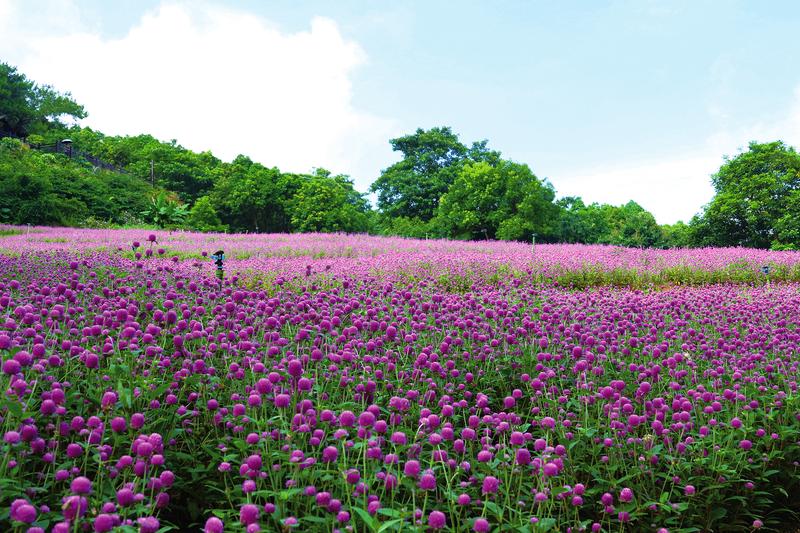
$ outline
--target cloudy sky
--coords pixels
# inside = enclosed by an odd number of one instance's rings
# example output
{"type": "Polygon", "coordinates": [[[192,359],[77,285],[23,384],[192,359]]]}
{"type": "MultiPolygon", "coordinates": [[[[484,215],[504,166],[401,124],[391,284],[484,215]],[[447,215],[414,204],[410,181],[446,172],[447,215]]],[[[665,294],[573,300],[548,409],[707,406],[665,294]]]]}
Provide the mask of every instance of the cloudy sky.
{"type": "Polygon", "coordinates": [[[800,2],[678,1],[539,2],[523,1],[406,2],[258,0],[219,1],[127,0],[0,0],[0,60],[13,64],[36,81],[69,92],[90,112],[84,124],[111,134],[149,133],[196,150],[210,150],[227,161],[242,152],[269,166],[300,172],[320,167],[351,175],[362,192],[396,158],[387,140],[420,127],[449,125],[467,142],[484,139],[511,159],[529,164],[539,177],[550,179],[559,195],[580,195],[586,200],[618,204],[633,199],[654,213],[662,224],[691,218],[712,196],[709,178],[727,155],[734,155],[751,141],[781,140],[800,148],[800,40],[796,39],[800,2]]]}

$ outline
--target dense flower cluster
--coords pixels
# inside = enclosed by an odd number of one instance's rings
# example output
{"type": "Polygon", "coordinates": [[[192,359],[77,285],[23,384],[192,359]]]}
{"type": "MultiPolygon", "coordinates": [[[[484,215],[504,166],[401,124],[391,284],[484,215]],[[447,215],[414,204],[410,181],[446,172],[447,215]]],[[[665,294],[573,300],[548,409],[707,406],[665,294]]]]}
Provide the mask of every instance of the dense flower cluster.
{"type": "MultiPolygon", "coordinates": [[[[798,485],[800,413],[797,385],[800,344],[800,286],[792,283],[572,290],[542,282],[511,245],[309,236],[280,237],[299,250],[317,238],[327,250],[354,248],[356,253],[232,259],[228,277],[220,283],[208,258],[180,256],[191,247],[185,236],[69,230],[62,235],[69,247],[44,253],[35,240],[58,232],[43,228],[38,234],[11,236],[0,259],[0,523],[2,529],[105,532],[123,525],[147,533],[168,523],[213,532],[291,529],[308,531],[404,529],[447,531],[566,530],[578,531],[715,529],[720,524],[745,530],[766,524],[798,485]],[[506,263],[508,270],[480,267],[506,263]]],[[[273,249],[262,236],[205,237],[206,251],[224,247],[227,253],[273,249]]],[[[569,269],[569,257],[605,248],[555,247],[544,254],[565,254],[547,268],[569,269]]],[[[769,260],[795,268],[800,254],[782,254],[769,260]]],[[[622,251],[628,257],[670,257],[667,252],[622,251]]],[[[725,251],[730,263],[763,261],[725,251]]],[[[726,268],[711,256],[708,268],[726,268]]]]}

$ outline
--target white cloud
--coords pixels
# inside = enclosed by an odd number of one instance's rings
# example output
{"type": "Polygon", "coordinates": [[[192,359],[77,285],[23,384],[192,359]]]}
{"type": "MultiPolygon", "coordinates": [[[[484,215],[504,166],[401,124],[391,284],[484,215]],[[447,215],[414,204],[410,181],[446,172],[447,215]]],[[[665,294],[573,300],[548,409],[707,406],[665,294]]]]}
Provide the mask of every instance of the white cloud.
{"type": "Polygon", "coordinates": [[[84,124],[110,134],[150,133],[164,140],[174,139],[192,150],[209,150],[228,160],[241,153],[270,166],[275,165],[286,171],[305,172],[316,166],[351,174],[363,191],[392,156],[387,139],[397,133],[394,122],[356,109],[352,102],[351,73],[366,63],[366,54],[358,44],[343,37],[335,21],[314,17],[307,32],[286,33],[266,19],[244,12],[206,4],[166,3],[142,17],[122,38],[110,39],[87,27],[70,0],[50,1],[51,9],[24,10],[22,0],[0,0],[0,49],[0,53],[31,78],[72,93],[76,100],[85,105],[89,115],[84,124]],[[53,16],[60,11],[66,18],[53,16]]]}
{"type": "Polygon", "coordinates": [[[577,172],[557,179],[556,186],[560,196],[580,196],[587,202],[598,202],[619,205],[633,200],[652,213],[659,223],[672,223],[678,220],[688,221],[714,194],[708,177],[718,169],[722,161],[721,154],[711,155],[678,155],[660,160],[641,161],[628,165],[600,168],[577,172]]]}
{"type": "Polygon", "coordinates": [[[658,223],[671,223],[681,220],[686,222],[712,199],[714,192],[709,178],[724,163],[723,156],[733,156],[746,149],[750,141],[767,142],[781,139],[787,144],[800,149],[800,84],[794,91],[794,98],[783,120],[775,122],[760,122],[737,128],[725,128],[708,137],[702,147],[690,153],[674,153],[661,157],[577,171],[559,176],[554,176],[553,180],[560,196],[580,196],[587,202],[598,202],[619,205],[632,199],[654,214],[658,223]]]}

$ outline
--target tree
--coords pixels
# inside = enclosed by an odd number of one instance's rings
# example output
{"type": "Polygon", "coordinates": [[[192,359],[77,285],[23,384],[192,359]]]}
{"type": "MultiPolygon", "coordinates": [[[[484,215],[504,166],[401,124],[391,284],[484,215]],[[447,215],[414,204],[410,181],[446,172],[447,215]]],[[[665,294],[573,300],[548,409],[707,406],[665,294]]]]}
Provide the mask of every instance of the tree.
{"type": "Polygon", "coordinates": [[[448,236],[469,239],[495,238],[505,240],[530,240],[535,233],[542,240],[550,240],[554,235],[559,208],[553,203],[555,192],[550,183],[540,181],[531,171],[527,165],[502,160],[495,166],[485,161],[465,164],[453,184],[442,198],[436,219],[448,236]]]}
{"type": "Polygon", "coordinates": [[[289,212],[289,202],[301,185],[302,178],[294,174],[283,174],[276,168],[268,168],[240,154],[232,163],[220,166],[213,171],[214,188],[210,196],[223,222],[231,227],[233,231],[286,232],[292,231],[289,212]]]}
{"type": "Polygon", "coordinates": [[[383,214],[392,217],[405,217],[426,222],[434,217],[440,199],[454,181],[462,165],[468,161],[499,161],[499,153],[486,149],[487,141],[475,142],[470,149],[460,142],[457,135],[453,133],[449,127],[437,127],[429,130],[417,129],[415,133],[390,140],[393,150],[402,153],[403,159],[383,171],[381,175],[371,186],[371,191],[378,193],[378,207],[383,214]]]}
{"type": "MultiPolygon", "coordinates": [[[[200,197],[208,194],[213,186],[213,172],[222,162],[208,151],[197,153],[184,148],[174,140],[163,142],[150,135],[121,136],[107,136],[87,128],[73,127],[68,132],[76,147],[104,161],[125,169],[131,174],[149,181],[152,161],[155,173],[155,186],[177,193],[183,202],[191,203],[200,197]]],[[[45,138],[47,142],[54,142],[58,139],[51,135],[45,138]]]]}
{"type": "Polygon", "coordinates": [[[16,139],[0,139],[0,221],[15,224],[82,225],[89,219],[111,223],[122,223],[129,213],[137,213],[146,208],[148,195],[152,189],[144,181],[129,175],[94,169],[90,166],[64,156],[36,151],[16,139]]]}
{"type": "Polygon", "coordinates": [[[291,202],[291,222],[293,231],[306,232],[369,232],[369,205],[366,199],[354,189],[353,183],[347,176],[341,175],[331,176],[330,172],[323,169],[317,169],[314,174],[306,177],[291,202]]]}
{"type": "Polygon", "coordinates": [[[75,102],[69,93],[61,94],[48,85],[38,86],[15,68],[5,63],[0,63],[0,132],[23,138],[33,133],[40,134],[51,128],[60,129],[64,127],[63,117],[68,116],[74,119],[81,119],[87,117],[83,107],[75,102]]]}
{"type": "Polygon", "coordinates": [[[717,173],[711,177],[716,193],[701,215],[692,221],[692,232],[695,244],[706,245],[756,247],[760,248],[796,246],[800,244],[800,240],[795,223],[798,213],[798,197],[800,189],[800,154],[780,141],[762,144],[751,142],[748,150],[732,158],[727,158],[717,173]]]}
{"type": "Polygon", "coordinates": [[[197,231],[208,232],[223,232],[228,229],[222,222],[218,215],[211,198],[206,195],[196,201],[187,218],[186,223],[188,227],[197,231]]]}
{"type": "Polygon", "coordinates": [[[622,246],[651,247],[660,245],[662,238],[661,230],[652,214],[647,211],[637,203],[630,200],[628,203],[612,211],[611,234],[609,243],[622,246]]]}
{"type": "MultiPolygon", "coordinates": [[[[621,246],[651,247],[664,245],[664,233],[651,214],[635,202],[631,201],[621,206],[593,203],[587,206],[580,198],[566,197],[557,202],[561,210],[558,223],[558,238],[560,242],[595,244],[609,244],[621,246]]],[[[676,232],[681,229],[676,227],[676,232]]]]}

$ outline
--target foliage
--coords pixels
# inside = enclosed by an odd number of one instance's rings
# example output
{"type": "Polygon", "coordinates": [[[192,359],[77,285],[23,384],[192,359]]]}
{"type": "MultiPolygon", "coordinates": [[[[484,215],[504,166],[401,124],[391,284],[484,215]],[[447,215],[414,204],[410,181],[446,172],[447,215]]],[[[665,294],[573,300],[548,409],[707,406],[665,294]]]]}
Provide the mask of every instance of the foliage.
{"type": "Polygon", "coordinates": [[[594,203],[587,206],[580,198],[568,197],[557,202],[561,210],[558,223],[559,242],[576,243],[593,243],[640,247],[672,247],[684,245],[687,241],[685,226],[680,223],[674,227],[659,226],[652,214],[633,201],[621,206],[594,203]]]}
{"type": "MultiPolygon", "coordinates": [[[[182,201],[190,203],[209,192],[213,186],[212,173],[222,162],[209,152],[196,153],[181,146],[174,140],[163,142],[150,135],[124,136],[108,136],[88,128],[72,127],[68,133],[76,147],[104,161],[126,170],[131,174],[149,182],[152,168],[155,186],[177,193],[182,201]]],[[[45,142],[54,142],[59,139],[51,134],[45,138],[45,142]]]]}
{"type": "Polygon", "coordinates": [[[64,128],[63,117],[84,118],[86,113],[83,107],[75,102],[69,93],[61,94],[48,85],[38,85],[28,79],[14,67],[0,61],[0,135],[4,133],[21,138],[50,129],[51,130],[64,128]]]}
{"type": "Polygon", "coordinates": [[[288,202],[300,187],[301,177],[291,174],[283,174],[276,168],[268,168],[240,154],[231,164],[218,166],[213,173],[214,187],[210,196],[223,222],[235,231],[276,232],[289,232],[291,228],[290,216],[288,212],[288,202]]]}
{"type": "Polygon", "coordinates": [[[341,175],[333,176],[325,169],[317,169],[313,175],[304,177],[303,181],[290,203],[290,213],[292,230],[302,232],[369,232],[369,204],[363,196],[355,190],[349,177],[341,175]]]}
{"type": "Polygon", "coordinates": [[[694,220],[693,228],[696,244],[705,245],[738,246],[765,248],[772,246],[780,247],[800,245],[800,228],[797,221],[800,211],[800,154],[780,141],[762,144],[751,142],[747,151],[726,160],[712,179],[716,194],[701,216],[694,220]]]}
{"type": "Polygon", "coordinates": [[[460,142],[457,135],[448,127],[436,127],[429,130],[417,129],[415,133],[390,140],[393,150],[402,153],[403,159],[383,171],[381,175],[371,186],[371,191],[378,193],[378,208],[385,214],[391,217],[417,218],[425,223],[435,216],[440,197],[446,193],[454,181],[462,164],[469,161],[496,161],[499,157],[499,153],[488,150],[486,141],[474,143],[471,149],[460,142]]]}
{"type": "Polygon", "coordinates": [[[224,232],[227,228],[221,221],[211,198],[206,195],[197,200],[191,210],[186,220],[186,225],[191,229],[204,232],[224,232]]]}
{"type": "Polygon", "coordinates": [[[378,233],[384,235],[393,235],[421,239],[441,236],[441,229],[436,225],[437,220],[434,219],[428,222],[424,222],[418,218],[411,218],[402,216],[392,217],[383,214],[379,214],[375,223],[376,228],[378,233]]]}
{"type": "Polygon", "coordinates": [[[551,225],[557,213],[557,208],[553,203],[555,192],[549,183],[540,181],[526,165],[503,160],[493,165],[487,162],[468,163],[461,168],[454,183],[441,199],[437,219],[448,236],[459,238],[474,239],[486,238],[506,240],[530,240],[535,233],[546,239],[551,237],[554,229],[551,225]]]}
{"type": "Polygon", "coordinates": [[[60,155],[46,154],[33,150],[17,140],[7,138],[0,140],[0,222],[19,224],[81,225],[83,220],[89,217],[121,223],[123,212],[140,212],[145,208],[150,187],[146,183],[131,176],[94,169],[60,155]]]}
{"type": "Polygon", "coordinates": [[[151,198],[147,208],[141,213],[145,220],[153,223],[157,226],[163,228],[176,228],[181,227],[189,214],[187,207],[175,199],[170,197],[167,193],[162,192],[151,198]]]}

